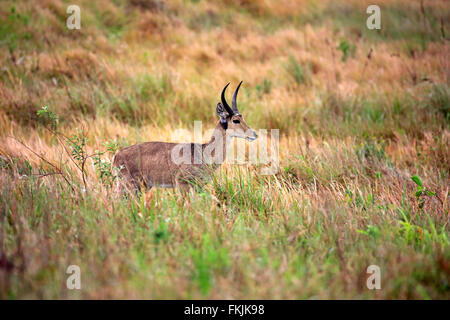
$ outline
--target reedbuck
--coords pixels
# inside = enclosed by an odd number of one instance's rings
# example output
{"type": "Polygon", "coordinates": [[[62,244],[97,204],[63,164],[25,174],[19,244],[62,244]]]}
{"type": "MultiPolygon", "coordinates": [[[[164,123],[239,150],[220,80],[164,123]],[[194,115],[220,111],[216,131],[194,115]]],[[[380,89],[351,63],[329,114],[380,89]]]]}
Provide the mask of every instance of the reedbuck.
{"type": "Polygon", "coordinates": [[[225,92],[229,83],[222,89],[221,100],[217,105],[216,110],[219,119],[209,142],[204,144],[196,143],[147,142],[130,146],[119,151],[114,157],[113,165],[121,169],[119,173],[122,177],[121,186],[133,190],[140,190],[141,185],[147,188],[156,187],[180,187],[184,189],[196,181],[205,181],[211,174],[225,160],[227,145],[233,137],[244,138],[253,142],[257,137],[256,132],[249,127],[238,110],[236,101],[238,92],[241,85],[241,81],[235,91],[232,100],[232,107],[229,106],[225,98],[225,92]]]}

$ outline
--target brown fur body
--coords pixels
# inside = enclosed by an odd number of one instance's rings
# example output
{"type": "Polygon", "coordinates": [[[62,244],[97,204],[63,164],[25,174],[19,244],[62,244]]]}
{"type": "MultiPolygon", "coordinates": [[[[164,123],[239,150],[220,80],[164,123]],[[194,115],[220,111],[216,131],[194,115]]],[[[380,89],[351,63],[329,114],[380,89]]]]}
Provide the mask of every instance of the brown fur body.
{"type": "Polygon", "coordinates": [[[220,119],[216,126],[211,139],[208,143],[201,144],[195,143],[187,143],[183,144],[163,142],[146,142],[127,147],[119,151],[114,157],[113,165],[120,169],[120,175],[122,179],[120,185],[132,190],[136,190],[143,186],[147,188],[158,187],[187,187],[194,182],[205,182],[226,158],[227,145],[231,137],[245,138],[252,141],[257,138],[257,133],[250,129],[237,109],[236,98],[240,83],[233,97],[233,110],[228,105],[224,97],[225,87],[222,92],[222,103],[218,103],[216,111],[220,119]],[[180,163],[174,162],[172,158],[172,152],[176,146],[189,151],[189,161],[184,161],[180,163]]]}
{"type": "MultiPolygon", "coordinates": [[[[212,144],[217,144],[213,137],[208,143],[201,144],[195,143],[186,143],[182,144],[163,142],[147,142],[134,145],[125,148],[121,150],[115,155],[113,163],[115,167],[121,168],[120,173],[127,187],[135,189],[142,185],[148,188],[155,187],[184,187],[197,180],[205,180],[212,171],[218,168],[221,162],[212,163],[207,159],[201,158],[206,147],[212,144]],[[175,164],[172,160],[171,156],[173,148],[179,144],[190,150],[191,164],[175,164]],[[195,156],[203,161],[197,165],[194,161],[195,156]]],[[[215,130],[219,130],[222,137],[222,146],[214,146],[219,148],[223,148],[223,160],[226,156],[226,131],[218,124],[215,130]]]]}

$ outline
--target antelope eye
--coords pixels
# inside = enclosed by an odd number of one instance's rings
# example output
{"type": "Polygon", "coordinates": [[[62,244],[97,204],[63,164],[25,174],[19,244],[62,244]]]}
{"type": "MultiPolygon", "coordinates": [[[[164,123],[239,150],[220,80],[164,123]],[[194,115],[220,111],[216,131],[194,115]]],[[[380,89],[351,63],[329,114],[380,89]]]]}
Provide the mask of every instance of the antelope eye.
{"type": "Polygon", "coordinates": [[[240,123],[240,120],[236,119],[232,120],[232,122],[236,124],[240,123]]]}

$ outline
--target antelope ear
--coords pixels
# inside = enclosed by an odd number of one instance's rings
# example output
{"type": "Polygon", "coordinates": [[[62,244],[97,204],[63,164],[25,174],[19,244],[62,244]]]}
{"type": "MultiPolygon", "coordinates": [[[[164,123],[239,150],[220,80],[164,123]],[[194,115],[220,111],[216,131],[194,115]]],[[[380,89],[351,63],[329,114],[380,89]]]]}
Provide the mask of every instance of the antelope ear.
{"type": "Polygon", "coordinates": [[[219,102],[217,105],[216,111],[218,116],[219,116],[221,123],[226,123],[228,115],[228,114],[223,105],[219,102]]]}

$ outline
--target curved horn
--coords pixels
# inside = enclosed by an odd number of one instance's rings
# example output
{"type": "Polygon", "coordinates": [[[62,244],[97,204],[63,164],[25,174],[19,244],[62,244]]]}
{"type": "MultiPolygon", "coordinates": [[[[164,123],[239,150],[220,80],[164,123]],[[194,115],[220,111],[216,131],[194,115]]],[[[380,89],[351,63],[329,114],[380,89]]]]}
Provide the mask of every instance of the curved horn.
{"type": "Polygon", "coordinates": [[[238,113],[239,113],[237,108],[237,104],[236,102],[239,89],[243,81],[241,81],[237,87],[234,93],[232,100],[232,109],[233,113],[237,114],[238,113]]]}
{"type": "Polygon", "coordinates": [[[224,106],[226,110],[229,114],[230,116],[233,115],[233,111],[228,104],[225,98],[225,92],[230,83],[230,81],[223,89],[222,93],[221,94],[221,99],[222,103],[224,106]]]}

